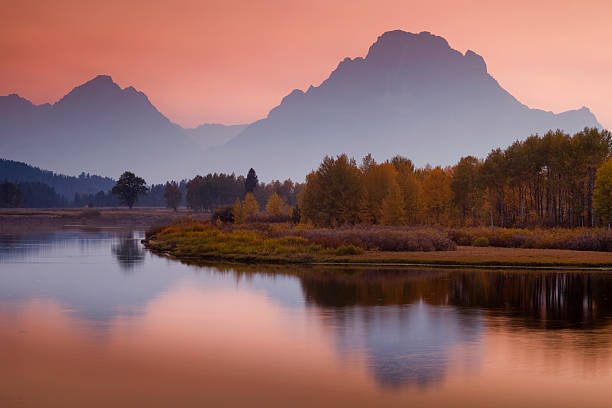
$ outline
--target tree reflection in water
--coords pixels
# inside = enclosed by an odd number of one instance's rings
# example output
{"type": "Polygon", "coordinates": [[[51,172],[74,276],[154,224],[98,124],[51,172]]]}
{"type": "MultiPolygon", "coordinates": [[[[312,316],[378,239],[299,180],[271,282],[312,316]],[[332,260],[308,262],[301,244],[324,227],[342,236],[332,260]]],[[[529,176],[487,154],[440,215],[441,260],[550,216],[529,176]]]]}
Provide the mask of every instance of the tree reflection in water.
{"type": "MultiPolygon", "coordinates": [[[[503,316],[503,324],[530,330],[578,330],[598,328],[609,324],[612,313],[612,276],[602,273],[582,273],[543,271],[467,271],[366,269],[347,271],[328,269],[302,273],[300,279],[306,302],[324,308],[338,336],[338,346],[341,350],[362,347],[366,350],[375,378],[383,385],[395,387],[411,384],[426,386],[443,380],[447,369],[449,354],[455,346],[474,344],[481,338],[485,323],[499,320],[482,318],[503,316]]],[[[478,352],[464,357],[470,360],[478,359],[478,352]]],[[[475,361],[464,361],[470,366],[475,361]]]]}
{"type": "Polygon", "coordinates": [[[112,245],[112,252],[116,258],[121,268],[127,272],[131,271],[135,266],[144,262],[145,256],[145,252],[139,242],[139,239],[135,238],[133,233],[124,233],[119,235],[118,242],[112,245]]]}
{"type": "MultiPolygon", "coordinates": [[[[299,278],[306,304],[314,306],[333,330],[339,352],[348,355],[354,350],[364,350],[375,378],[382,385],[395,388],[407,385],[428,386],[442,381],[446,375],[452,351],[459,347],[475,352],[463,355],[465,366],[475,366],[479,357],[478,347],[485,329],[498,325],[514,330],[542,331],[561,330],[577,333],[581,342],[591,329],[607,327],[612,317],[612,276],[607,273],[543,271],[409,269],[317,267],[238,267],[229,270],[238,277],[256,272],[293,274],[299,278]]],[[[609,342],[607,336],[600,341],[609,342]]]]}
{"type": "Polygon", "coordinates": [[[411,305],[422,301],[427,304],[437,306],[445,305],[456,306],[462,309],[481,309],[491,314],[501,314],[522,320],[523,324],[533,328],[557,329],[570,328],[594,328],[608,324],[612,315],[612,276],[606,273],[543,271],[529,271],[409,270],[367,269],[345,272],[329,269],[324,271],[301,274],[301,283],[307,302],[326,307],[368,306],[381,305],[411,305]]]}

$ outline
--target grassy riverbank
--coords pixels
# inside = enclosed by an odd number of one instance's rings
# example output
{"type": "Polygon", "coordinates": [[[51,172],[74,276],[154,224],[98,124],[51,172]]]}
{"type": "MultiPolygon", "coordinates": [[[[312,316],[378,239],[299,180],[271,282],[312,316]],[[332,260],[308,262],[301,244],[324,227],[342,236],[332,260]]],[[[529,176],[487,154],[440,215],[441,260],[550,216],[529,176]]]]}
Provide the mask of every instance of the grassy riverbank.
{"type": "Polygon", "coordinates": [[[408,230],[397,228],[347,228],[334,230],[293,227],[288,224],[253,224],[237,226],[225,225],[219,227],[203,222],[186,221],[148,231],[145,243],[149,249],[159,252],[168,253],[178,258],[184,258],[257,262],[288,262],[293,263],[316,262],[329,262],[347,257],[363,256],[367,252],[384,253],[388,251],[422,251],[453,250],[457,247],[446,235],[436,230],[408,230]]]}
{"type": "Polygon", "coordinates": [[[446,232],[431,229],[367,228],[355,228],[331,230],[311,229],[281,225],[224,226],[220,228],[201,222],[184,222],[150,230],[144,244],[154,252],[167,254],[178,259],[194,261],[217,261],[267,263],[315,263],[384,264],[472,266],[563,267],[612,267],[612,252],[581,251],[560,249],[456,246],[446,232]]]}

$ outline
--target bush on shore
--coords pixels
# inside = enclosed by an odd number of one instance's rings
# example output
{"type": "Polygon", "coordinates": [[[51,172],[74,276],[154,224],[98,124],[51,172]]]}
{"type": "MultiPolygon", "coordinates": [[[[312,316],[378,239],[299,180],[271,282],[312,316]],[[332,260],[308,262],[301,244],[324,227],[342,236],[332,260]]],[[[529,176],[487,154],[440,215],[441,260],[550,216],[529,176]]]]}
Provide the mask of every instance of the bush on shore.
{"type": "Polygon", "coordinates": [[[324,247],[331,248],[338,248],[345,245],[352,245],[367,250],[374,250],[395,252],[406,251],[435,251],[456,250],[456,243],[449,239],[446,233],[433,229],[410,229],[395,227],[388,227],[372,226],[368,227],[356,226],[354,227],[344,227],[333,229],[305,229],[292,232],[324,247]]]}
{"type": "Polygon", "coordinates": [[[271,237],[266,234],[256,230],[240,229],[224,229],[218,228],[208,223],[198,222],[173,224],[147,233],[150,247],[160,251],[168,251],[179,257],[219,258],[234,259],[256,259],[264,257],[275,258],[273,257],[311,256],[315,254],[342,255],[348,252],[358,253],[359,249],[351,251],[344,248],[337,250],[333,248],[324,248],[303,237],[289,235],[278,237],[271,237]]]}
{"type": "Polygon", "coordinates": [[[489,246],[489,242],[488,238],[484,237],[481,236],[481,237],[476,238],[472,243],[473,246],[478,247],[487,247],[489,246]]]}
{"type": "MultiPolygon", "coordinates": [[[[362,251],[386,251],[390,252],[413,251],[442,251],[455,250],[457,245],[483,247],[558,249],[612,252],[612,231],[602,228],[554,229],[526,229],[478,227],[451,229],[417,228],[378,226],[363,226],[341,227],[333,229],[314,228],[303,225],[296,226],[289,222],[272,223],[267,220],[239,225],[228,223],[217,223],[216,227],[208,223],[196,222],[188,217],[166,227],[156,226],[146,233],[147,239],[163,232],[167,238],[169,232],[184,234],[212,228],[227,234],[249,231],[262,240],[269,240],[266,245],[277,245],[275,239],[288,238],[294,239],[301,238],[305,246],[314,246],[309,251],[325,251],[348,255],[362,251]]],[[[281,240],[276,250],[283,251],[296,252],[294,246],[288,249],[284,249],[286,242],[281,240]]]]}

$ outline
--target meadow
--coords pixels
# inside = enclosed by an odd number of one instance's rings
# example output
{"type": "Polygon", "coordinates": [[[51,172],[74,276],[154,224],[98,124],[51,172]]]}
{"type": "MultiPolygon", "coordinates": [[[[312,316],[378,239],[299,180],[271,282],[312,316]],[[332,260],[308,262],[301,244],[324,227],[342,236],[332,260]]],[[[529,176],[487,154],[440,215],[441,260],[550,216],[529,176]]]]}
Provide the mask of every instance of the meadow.
{"type": "Polygon", "coordinates": [[[480,228],[450,229],[422,227],[406,227],[358,226],[329,229],[282,223],[255,223],[238,225],[194,220],[187,218],[169,225],[151,228],[146,234],[145,245],[154,252],[167,254],[185,260],[278,263],[372,263],[493,266],[584,267],[612,267],[612,256],[608,242],[612,242],[612,233],[602,229],[550,230],[494,229],[480,228]]]}

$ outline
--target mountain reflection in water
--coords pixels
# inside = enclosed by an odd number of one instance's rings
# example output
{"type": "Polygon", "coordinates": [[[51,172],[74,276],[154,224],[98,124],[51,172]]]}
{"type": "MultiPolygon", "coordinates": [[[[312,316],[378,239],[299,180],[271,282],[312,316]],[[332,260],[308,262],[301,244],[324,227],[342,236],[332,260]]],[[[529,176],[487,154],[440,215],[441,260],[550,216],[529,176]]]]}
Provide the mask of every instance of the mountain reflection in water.
{"type": "Polygon", "coordinates": [[[606,389],[612,380],[610,355],[612,335],[612,275],[605,272],[514,271],[270,266],[190,266],[143,251],[137,234],[63,233],[0,237],[0,346],[4,350],[0,372],[0,405],[89,406],[108,406],[131,400],[132,405],[163,406],[242,405],[343,406],[489,406],[494,397],[497,406],[535,405],[540,406],[607,406],[606,389]]]}

